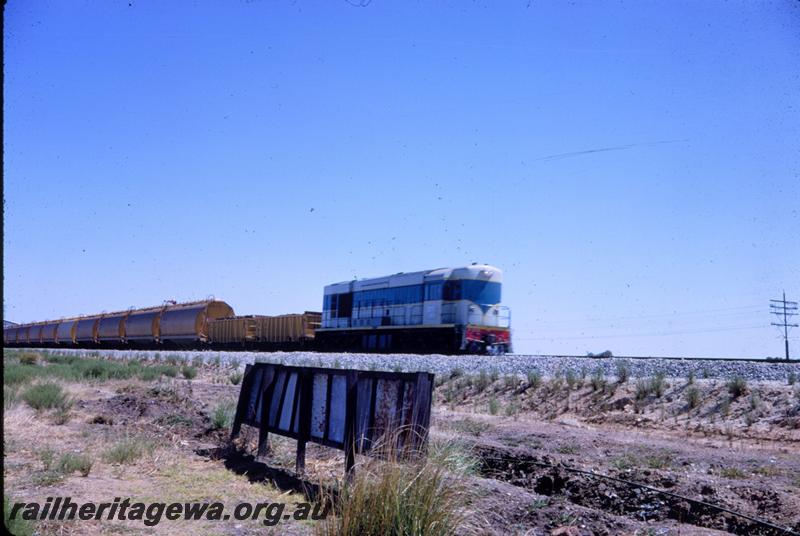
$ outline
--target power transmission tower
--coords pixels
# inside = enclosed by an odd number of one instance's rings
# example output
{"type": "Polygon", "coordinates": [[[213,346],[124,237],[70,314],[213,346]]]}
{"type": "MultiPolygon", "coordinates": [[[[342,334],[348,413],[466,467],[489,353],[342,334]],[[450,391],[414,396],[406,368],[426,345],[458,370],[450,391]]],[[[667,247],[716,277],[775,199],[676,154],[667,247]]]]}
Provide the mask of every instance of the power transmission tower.
{"type": "Polygon", "coordinates": [[[798,324],[792,324],[788,323],[789,317],[798,315],[798,302],[786,300],[785,292],[783,292],[783,298],[780,300],[770,300],[770,313],[776,315],[780,319],[782,316],[782,322],[775,323],[774,321],[771,325],[779,327],[783,327],[784,332],[785,350],[785,356],[786,360],[790,359],[789,351],[788,332],[788,327],[799,327],[798,324]]]}

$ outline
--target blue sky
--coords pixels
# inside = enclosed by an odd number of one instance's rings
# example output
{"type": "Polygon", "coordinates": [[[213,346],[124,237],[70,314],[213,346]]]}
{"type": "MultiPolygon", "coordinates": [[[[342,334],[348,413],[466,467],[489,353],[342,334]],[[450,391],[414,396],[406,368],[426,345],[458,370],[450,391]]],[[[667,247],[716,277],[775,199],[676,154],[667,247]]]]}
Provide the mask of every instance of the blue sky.
{"type": "Polygon", "coordinates": [[[244,315],[319,310],[325,283],[479,261],[496,265],[505,271],[504,302],[511,307],[517,352],[580,353],[609,349],[619,355],[782,356],[782,342],[769,324],[768,301],[783,291],[800,298],[800,10],[796,2],[371,2],[363,8],[353,2],[55,2],[11,0],[5,9],[4,166],[4,316],[14,321],[27,321],[216,295],[244,315]]]}

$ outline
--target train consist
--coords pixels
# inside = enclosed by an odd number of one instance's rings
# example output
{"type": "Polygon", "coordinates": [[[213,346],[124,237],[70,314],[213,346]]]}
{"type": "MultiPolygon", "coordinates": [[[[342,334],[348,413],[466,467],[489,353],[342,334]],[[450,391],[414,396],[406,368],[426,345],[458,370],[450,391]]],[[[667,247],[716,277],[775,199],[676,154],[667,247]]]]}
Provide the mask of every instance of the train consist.
{"type": "Polygon", "coordinates": [[[135,348],[144,349],[191,348],[267,350],[308,348],[313,340],[315,329],[319,326],[321,314],[312,312],[277,316],[235,316],[232,307],[223,301],[207,300],[198,302],[180,303],[170,302],[160,306],[110,313],[13,326],[4,329],[4,342],[5,346],[103,348],[118,349],[135,348]]]}
{"type": "Polygon", "coordinates": [[[324,288],[323,313],[309,312],[276,316],[235,316],[232,307],[223,301],[212,300],[184,303],[168,302],[160,306],[4,327],[4,345],[11,347],[106,348],[119,349],[131,348],[152,349],[180,348],[272,351],[304,349],[323,351],[406,352],[423,353],[503,353],[511,351],[510,316],[508,308],[500,305],[502,272],[493,266],[474,264],[466,267],[437,269],[333,284],[324,288]]]}

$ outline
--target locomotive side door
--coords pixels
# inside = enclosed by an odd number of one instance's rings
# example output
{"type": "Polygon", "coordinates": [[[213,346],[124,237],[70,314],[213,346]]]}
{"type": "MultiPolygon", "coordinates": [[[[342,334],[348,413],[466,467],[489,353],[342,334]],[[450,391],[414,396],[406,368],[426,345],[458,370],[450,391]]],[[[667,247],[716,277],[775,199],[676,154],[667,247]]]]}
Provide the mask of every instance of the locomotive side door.
{"type": "Polygon", "coordinates": [[[430,324],[442,324],[441,318],[442,300],[443,281],[432,281],[424,283],[423,323],[427,325],[430,324]]]}

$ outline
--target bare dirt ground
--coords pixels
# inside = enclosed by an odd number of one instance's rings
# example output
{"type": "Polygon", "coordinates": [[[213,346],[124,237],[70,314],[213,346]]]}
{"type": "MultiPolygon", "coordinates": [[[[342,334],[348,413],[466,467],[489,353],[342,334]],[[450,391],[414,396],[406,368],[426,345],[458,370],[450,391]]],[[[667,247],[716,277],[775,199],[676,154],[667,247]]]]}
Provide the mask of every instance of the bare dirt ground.
{"type": "MultiPolygon", "coordinates": [[[[776,382],[752,383],[734,398],[723,380],[666,379],[660,393],[637,394],[636,379],[619,384],[613,378],[593,385],[589,379],[531,381],[521,377],[480,378],[455,375],[438,382],[431,432],[431,442],[455,441],[475,464],[471,473],[459,477],[472,491],[473,532],[488,534],[569,535],[596,534],[756,534],[765,529],[752,521],[623,483],[575,473],[571,469],[595,472],[642,484],[723,507],[800,532],[800,398],[798,387],[776,382]],[[688,389],[697,389],[699,396],[690,410],[688,389]]],[[[117,496],[145,502],[222,501],[229,509],[241,502],[303,502],[314,483],[330,483],[342,476],[343,456],[330,448],[308,445],[306,481],[293,478],[294,441],[273,436],[270,454],[258,464],[253,458],[256,433],[246,426],[234,449],[226,441],[230,428],[216,428],[211,417],[216,407],[236,401],[240,387],[228,381],[230,370],[204,365],[194,380],[167,378],[152,382],[133,380],[63,384],[75,399],[68,421],[60,425],[51,411],[35,411],[21,401],[4,406],[4,487],[11,501],[44,502],[47,497],[70,496],[75,501],[110,501],[117,496]],[[84,453],[95,461],[87,477],[76,473],[48,480],[41,453],[48,448],[58,453],[84,453]],[[103,454],[116,444],[131,437],[152,442],[154,449],[127,463],[110,462],[103,454]]],[[[164,521],[150,528],[137,521],[42,521],[35,526],[40,534],[311,534],[313,522],[288,520],[269,528],[259,521],[164,521]]]]}

